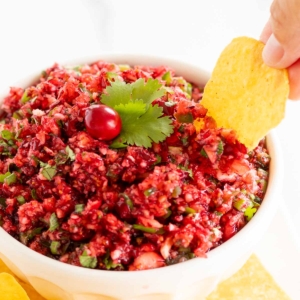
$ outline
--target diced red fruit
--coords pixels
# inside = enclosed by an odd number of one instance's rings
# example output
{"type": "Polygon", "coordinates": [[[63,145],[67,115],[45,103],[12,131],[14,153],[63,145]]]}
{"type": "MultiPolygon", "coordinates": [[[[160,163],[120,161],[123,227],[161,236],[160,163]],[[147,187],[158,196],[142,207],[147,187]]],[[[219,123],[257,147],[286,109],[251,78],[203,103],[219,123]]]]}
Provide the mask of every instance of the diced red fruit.
{"type": "Polygon", "coordinates": [[[135,258],[134,262],[130,265],[129,269],[130,271],[139,270],[144,270],[157,268],[162,267],[166,265],[164,260],[162,256],[161,256],[155,252],[145,252],[135,258]]]}

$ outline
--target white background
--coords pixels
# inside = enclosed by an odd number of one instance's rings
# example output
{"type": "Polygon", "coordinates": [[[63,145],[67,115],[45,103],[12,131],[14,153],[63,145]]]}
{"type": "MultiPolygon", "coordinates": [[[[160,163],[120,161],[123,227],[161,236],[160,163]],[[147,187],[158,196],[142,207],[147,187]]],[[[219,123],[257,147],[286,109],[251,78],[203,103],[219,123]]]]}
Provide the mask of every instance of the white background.
{"type": "MultiPolygon", "coordinates": [[[[105,52],[122,53],[143,53],[171,57],[190,62],[211,71],[222,49],[236,36],[245,35],[258,38],[263,27],[269,16],[270,0],[212,0],[208,1],[196,0],[153,0],[149,1],[135,0],[54,0],[50,1],[35,0],[8,0],[0,3],[0,90],[2,94],[17,80],[53,64],[76,58],[105,52]]],[[[283,202],[280,209],[265,238],[257,248],[256,252],[275,278],[293,299],[300,299],[300,138],[300,102],[288,101],[285,120],[276,128],[282,144],[285,167],[283,202]]]]}

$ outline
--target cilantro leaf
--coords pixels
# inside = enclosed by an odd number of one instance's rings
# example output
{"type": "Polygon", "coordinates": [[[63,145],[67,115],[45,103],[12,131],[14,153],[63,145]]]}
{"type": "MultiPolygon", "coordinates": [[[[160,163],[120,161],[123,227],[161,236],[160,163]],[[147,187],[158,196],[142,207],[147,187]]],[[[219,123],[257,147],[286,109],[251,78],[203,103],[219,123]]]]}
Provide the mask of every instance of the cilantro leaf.
{"type": "Polygon", "coordinates": [[[110,146],[113,148],[119,148],[126,143],[126,144],[131,145],[142,146],[147,148],[151,147],[152,141],[157,143],[165,140],[173,132],[172,121],[169,117],[162,117],[163,113],[163,108],[156,105],[152,106],[150,105],[145,113],[145,105],[142,100],[138,100],[127,104],[121,104],[114,108],[119,113],[122,120],[122,129],[120,134],[110,146]]]}
{"type": "Polygon", "coordinates": [[[106,105],[111,107],[119,113],[122,121],[122,129],[120,134],[113,142],[110,146],[112,148],[121,148],[130,145],[134,145],[149,148],[153,141],[157,143],[165,140],[173,131],[172,121],[168,116],[163,117],[163,109],[156,105],[152,106],[151,104],[154,100],[163,96],[166,92],[157,79],[153,79],[151,78],[146,81],[141,78],[130,84],[120,81],[111,82],[111,86],[106,87],[106,93],[101,95],[101,102],[106,105]]]}
{"type": "Polygon", "coordinates": [[[147,105],[151,104],[154,100],[159,98],[163,96],[166,92],[164,89],[160,89],[162,85],[160,84],[158,80],[155,80],[151,78],[147,80],[146,84],[144,80],[145,79],[140,78],[140,79],[131,84],[132,88],[132,98],[133,100],[142,99],[144,103],[148,104],[147,105]]]}
{"type": "Polygon", "coordinates": [[[1,133],[2,138],[6,140],[10,140],[13,139],[14,136],[13,133],[8,130],[2,130],[1,133]]]}
{"type": "Polygon", "coordinates": [[[47,164],[45,167],[43,167],[41,172],[44,177],[48,180],[51,181],[53,179],[57,172],[56,166],[52,166],[47,164]]]}
{"type": "Polygon", "coordinates": [[[23,94],[21,99],[21,103],[24,104],[27,102],[31,99],[28,95],[28,90],[25,90],[23,94]]]}
{"type": "Polygon", "coordinates": [[[49,231],[53,232],[55,230],[59,227],[59,224],[58,219],[55,213],[52,213],[50,217],[49,223],[50,221],[49,231]]]}
{"type": "Polygon", "coordinates": [[[166,89],[159,89],[163,86],[158,81],[151,78],[146,81],[141,78],[136,81],[130,84],[126,84],[125,82],[118,80],[114,82],[111,82],[111,86],[108,86],[106,89],[107,94],[102,94],[101,99],[102,103],[113,108],[120,104],[126,104],[136,100],[140,99],[147,105],[151,104],[154,100],[160,98],[166,93],[166,89]]]}
{"type": "Polygon", "coordinates": [[[97,265],[98,261],[97,263],[97,258],[92,256],[89,256],[85,250],[82,255],[79,256],[79,259],[81,266],[88,268],[90,268],[94,269],[97,265]]]}
{"type": "Polygon", "coordinates": [[[101,102],[106,105],[113,108],[118,105],[122,103],[126,103],[130,102],[131,98],[132,88],[130,84],[126,84],[125,82],[121,81],[117,80],[119,81],[111,82],[111,86],[106,87],[106,90],[107,94],[102,94],[101,98],[101,102]]]}

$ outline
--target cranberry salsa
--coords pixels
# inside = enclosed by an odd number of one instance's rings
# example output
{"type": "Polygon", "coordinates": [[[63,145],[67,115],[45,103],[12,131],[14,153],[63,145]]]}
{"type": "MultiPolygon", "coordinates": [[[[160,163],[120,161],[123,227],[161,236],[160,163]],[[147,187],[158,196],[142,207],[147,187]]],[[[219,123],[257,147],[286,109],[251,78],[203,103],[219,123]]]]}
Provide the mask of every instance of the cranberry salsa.
{"type": "Polygon", "coordinates": [[[13,87],[4,99],[1,110],[0,143],[0,224],[10,235],[33,250],[62,262],[82,267],[106,270],[143,270],[171,265],[197,257],[205,257],[207,252],[228,240],[246,225],[254,215],[263,200],[267,185],[270,158],[263,139],[254,150],[248,152],[245,146],[238,141],[233,130],[218,128],[201,103],[203,87],[199,87],[174,73],[173,69],[163,66],[157,67],[120,65],[100,61],[70,69],[57,64],[43,72],[37,83],[25,89],[13,87]]]}

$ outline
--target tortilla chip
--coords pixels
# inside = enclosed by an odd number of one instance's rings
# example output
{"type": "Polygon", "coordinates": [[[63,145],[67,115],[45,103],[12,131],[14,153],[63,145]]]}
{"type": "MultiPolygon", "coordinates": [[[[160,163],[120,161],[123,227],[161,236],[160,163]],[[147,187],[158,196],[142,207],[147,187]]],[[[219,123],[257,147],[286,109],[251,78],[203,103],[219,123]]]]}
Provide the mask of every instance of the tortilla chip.
{"type": "Polygon", "coordinates": [[[1,300],[30,300],[26,293],[22,287],[11,274],[9,274],[4,272],[0,274],[0,290],[1,300]]]}
{"type": "Polygon", "coordinates": [[[216,120],[218,127],[222,127],[235,130],[239,141],[245,145],[249,150],[254,148],[265,135],[283,119],[285,111],[285,106],[289,91],[289,86],[287,70],[271,68],[264,64],[262,59],[263,43],[252,38],[244,37],[240,37],[233,40],[222,52],[213,71],[212,76],[205,87],[203,97],[201,104],[208,109],[208,113],[216,120]]]}
{"type": "Polygon", "coordinates": [[[276,283],[270,274],[268,273],[255,255],[252,255],[243,267],[234,275],[228,279],[219,284],[216,290],[209,295],[205,300],[247,300],[270,299],[291,300],[284,292],[276,283]]]}
{"type": "MultiPolygon", "coordinates": [[[[40,300],[46,300],[41,295],[37,293],[33,287],[29,284],[26,283],[15,277],[16,282],[17,280],[18,285],[21,285],[22,287],[26,292],[28,296],[27,298],[19,298],[21,299],[40,300]]],[[[10,270],[4,263],[0,258],[0,272],[4,272],[10,274],[10,275],[14,275],[10,270]]],[[[2,290],[0,290],[0,295],[2,295],[2,290]]],[[[5,300],[6,298],[3,298],[5,299],[0,298],[1,300],[5,300]]],[[[8,299],[15,299],[13,298],[7,298],[8,299]]],[[[0,273],[3,274],[5,273],[0,273]]]]}

